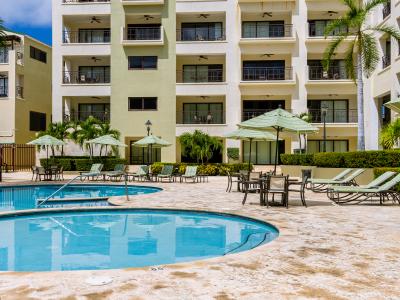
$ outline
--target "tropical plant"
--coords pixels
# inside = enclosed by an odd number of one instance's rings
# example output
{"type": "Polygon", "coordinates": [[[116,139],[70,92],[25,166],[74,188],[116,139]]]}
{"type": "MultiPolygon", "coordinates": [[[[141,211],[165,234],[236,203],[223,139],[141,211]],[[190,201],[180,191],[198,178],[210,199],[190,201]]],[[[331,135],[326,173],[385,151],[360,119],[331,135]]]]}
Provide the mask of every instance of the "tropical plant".
{"type": "MultiPolygon", "coordinates": [[[[118,139],[120,138],[120,133],[118,130],[112,129],[110,123],[100,123],[98,127],[98,134],[99,136],[110,135],[115,138],[118,139]]],[[[108,150],[108,145],[103,146],[103,144],[100,148],[100,156],[102,156],[103,147],[104,149],[105,147],[105,152],[107,156],[108,150]]],[[[112,147],[113,152],[116,153],[118,152],[118,147],[112,147]]]]}
{"type": "MultiPolygon", "coordinates": [[[[71,123],[55,122],[57,123],[50,123],[47,128],[46,131],[39,132],[37,136],[40,137],[45,135],[49,135],[53,137],[63,141],[68,138],[69,134],[68,131],[71,127],[71,123]]],[[[55,154],[55,150],[54,146],[51,146],[52,155],[54,158],[55,154]]],[[[64,156],[64,146],[61,146],[61,156],[64,156]]]]}
{"type": "Polygon", "coordinates": [[[198,164],[199,163],[207,163],[212,157],[214,152],[218,151],[221,153],[223,146],[221,141],[214,137],[212,137],[205,133],[196,129],[193,134],[191,133],[185,133],[180,136],[180,141],[182,149],[182,154],[196,160],[198,164]]]}
{"type": "Polygon", "coordinates": [[[391,0],[370,0],[366,1],[354,0],[342,0],[348,9],[344,16],[338,18],[329,23],[325,30],[325,39],[333,32],[339,32],[326,49],[324,55],[323,64],[326,71],[329,69],[332,58],[337,51],[338,47],[342,45],[345,40],[351,40],[347,50],[345,58],[345,65],[346,71],[349,75],[357,84],[358,131],[358,150],[365,150],[364,110],[363,76],[369,77],[375,70],[380,60],[377,37],[376,39],[376,33],[381,33],[386,34],[389,38],[393,37],[400,42],[400,32],[395,27],[383,24],[377,25],[369,25],[368,21],[373,10],[380,5],[387,5],[391,0]],[[341,30],[348,27],[347,31],[341,30]]]}
{"type": "Polygon", "coordinates": [[[380,143],[384,149],[393,149],[400,139],[400,119],[396,119],[395,121],[389,124],[382,129],[380,137],[380,143]]]}
{"type": "Polygon", "coordinates": [[[100,129],[99,129],[101,122],[97,119],[90,115],[86,120],[81,122],[75,126],[73,131],[70,135],[71,139],[81,146],[82,149],[85,148],[88,150],[90,157],[93,157],[93,145],[85,142],[95,138],[99,136],[100,129]]]}
{"type": "Polygon", "coordinates": [[[6,36],[4,24],[3,20],[0,17],[0,46],[5,46],[6,44],[6,36]]]}

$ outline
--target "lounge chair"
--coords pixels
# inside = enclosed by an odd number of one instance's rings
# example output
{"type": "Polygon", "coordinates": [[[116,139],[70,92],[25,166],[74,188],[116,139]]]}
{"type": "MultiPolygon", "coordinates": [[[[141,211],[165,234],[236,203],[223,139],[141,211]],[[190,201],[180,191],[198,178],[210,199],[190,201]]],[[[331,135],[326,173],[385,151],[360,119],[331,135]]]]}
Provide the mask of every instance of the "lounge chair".
{"type": "Polygon", "coordinates": [[[149,178],[149,167],[145,165],[140,165],[138,169],[135,173],[128,173],[128,178],[131,177],[133,182],[134,180],[135,182],[135,178],[137,178],[139,182],[139,180],[149,178]]]}
{"type": "MultiPolygon", "coordinates": [[[[338,204],[355,203],[355,204],[368,201],[379,201],[381,205],[385,200],[390,200],[390,198],[393,202],[397,201],[400,205],[400,192],[393,190],[400,182],[400,174],[397,174],[395,177],[383,184],[377,187],[366,188],[364,187],[353,187],[351,190],[346,187],[333,187],[328,193],[329,198],[333,201],[338,204]]],[[[368,185],[375,184],[375,183],[372,182],[368,185]]],[[[384,174],[377,178],[377,179],[384,175],[384,174]]]]}
{"type": "Polygon", "coordinates": [[[183,180],[184,179],[186,183],[188,179],[192,179],[195,183],[197,179],[197,172],[198,166],[187,166],[186,169],[185,174],[184,174],[180,177],[181,179],[181,183],[183,180]]]}
{"type": "Polygon", "coordinates": [[[310,189],[314,192],[327,192],[328,188],[332,185],[357,185],[355,178],[362,174],[365,170],[363,169],[358,169],[346,177],[344,177],[352,171],[352,169],[346,169],[346,170],[331,179],[310,179],[309,182],[311,184],[311,188],[310,189]]]}
{"type": "Polygon", "coordinates": [[[173,165],[164,165],[161,171],[156,177],[157,181],[159,181],[163,182],[163,179],[168,179],[168,180],[170,183],[173,179],[173,172],[174,168],[173,165]]]}
{"type": "Polygon", "coordinates": [[[126,166],[123,164],[117,164],[114,166],[114,170],[109,172],[105,173],[105,177],[106,175],[110,181],[117,180],[121,180],[122,177],[125,173],[126,166]]]}
{"type": "Polygon", "coordinates": [[[99,164],[93,164],[89,172],[80,172],[81,180],[82,181],[86,179],[92,178],[92,180],[94,180],[101,176],[102,174],[101,172],[103,168],[103,164],[97,163],[99,164]]]}

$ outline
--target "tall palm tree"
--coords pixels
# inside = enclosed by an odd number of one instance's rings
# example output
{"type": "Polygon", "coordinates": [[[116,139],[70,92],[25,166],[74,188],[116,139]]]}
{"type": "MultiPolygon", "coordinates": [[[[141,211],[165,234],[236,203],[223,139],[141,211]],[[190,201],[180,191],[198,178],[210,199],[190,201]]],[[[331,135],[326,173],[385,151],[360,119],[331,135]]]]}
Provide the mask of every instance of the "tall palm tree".
{"type": "Polygon", "coordinates": [[[5,46],[6,42],[6,36],[4,24],[3,20],[0,17],[0,46],[5,46]]]}
{"type": "Polygon", "coordinates": [[[372,11],[378,6],[388,4],[390,0],[369,0],[365,2],[361,0],[342,0],[348,9],[344,16],[332,21],[325,29],[325,38],[331,34],[335,30],[341,33],[336,36],[326,49],[323,62],[325,70],[328,70],[332,59],[338,47],[346,40],[351,41],[346,53],[345,61],[346,71],[357,84],[358,131],[358,150],[365,150],[364,112],[363,76],[369,77],[375,70],[380,60],[378,42],[375,36],[376,33],[383,33],[390,37],[400,41],[400,33],[395,27],[382,24],[374,26],[368,24],[368,18],[372,11]],[[347,32],[343,32],[344,27],[349,29],[347,32]]]}
{"type": "MultiPolygon", "coordinates": [[[[99,136],[110,135],[117,139],[121,138],[120,137],[120,133],[118,130],[112,129],[110,123],[100,123],[98,127],[98,134],[99,136]]],[[[104,146],[102,145],[100,149],[100,156],[102,156],[102,151],[104,146]]],[[[115,147],[112,148],[114,152],[115,154],[118,150],[118,148],[117,147],[113,148],[115,147]]],[[[107,156],[107,154],[108,146],[106,145],[105,144],[105,150],[107,156]]]]}

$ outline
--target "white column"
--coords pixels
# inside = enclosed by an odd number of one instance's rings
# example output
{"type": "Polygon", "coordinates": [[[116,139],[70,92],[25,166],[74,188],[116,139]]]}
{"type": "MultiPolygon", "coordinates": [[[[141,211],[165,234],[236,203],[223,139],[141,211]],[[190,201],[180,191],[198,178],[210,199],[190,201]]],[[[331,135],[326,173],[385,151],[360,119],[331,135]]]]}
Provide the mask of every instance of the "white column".
{"type": "Polygon", "coordinates": [[[63,60],[61,52],[62,42],[63,21],[62,10],[62,1],[54,1],[52,8],[52,43],[53,41],[52,50],[52,116],[53,122],[59,122],[63,120],[63,109],[62,80],[63,60]]]}

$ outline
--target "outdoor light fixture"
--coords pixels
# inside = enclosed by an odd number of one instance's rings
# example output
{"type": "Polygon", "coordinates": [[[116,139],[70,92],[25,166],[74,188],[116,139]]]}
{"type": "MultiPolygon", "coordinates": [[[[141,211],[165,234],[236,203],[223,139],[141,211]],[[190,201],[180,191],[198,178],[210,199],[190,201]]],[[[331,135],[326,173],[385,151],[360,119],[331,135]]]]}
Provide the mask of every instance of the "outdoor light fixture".
{"type": "Polygon", "coordinates": [[[323,120],[323,152],[326,152],[326,137],[327,139],[326,130],[326,117],[328,110],[328,106],[325,104],[324,103],[321,107],[321,111],[323,120]]]}
{"type": "Polygon", "coordinates": [[[145,124],[147,132],[147,136],[151,135],[150,134],[150,132],[152,124],[150,120],[148,120],[145,124]]]}

